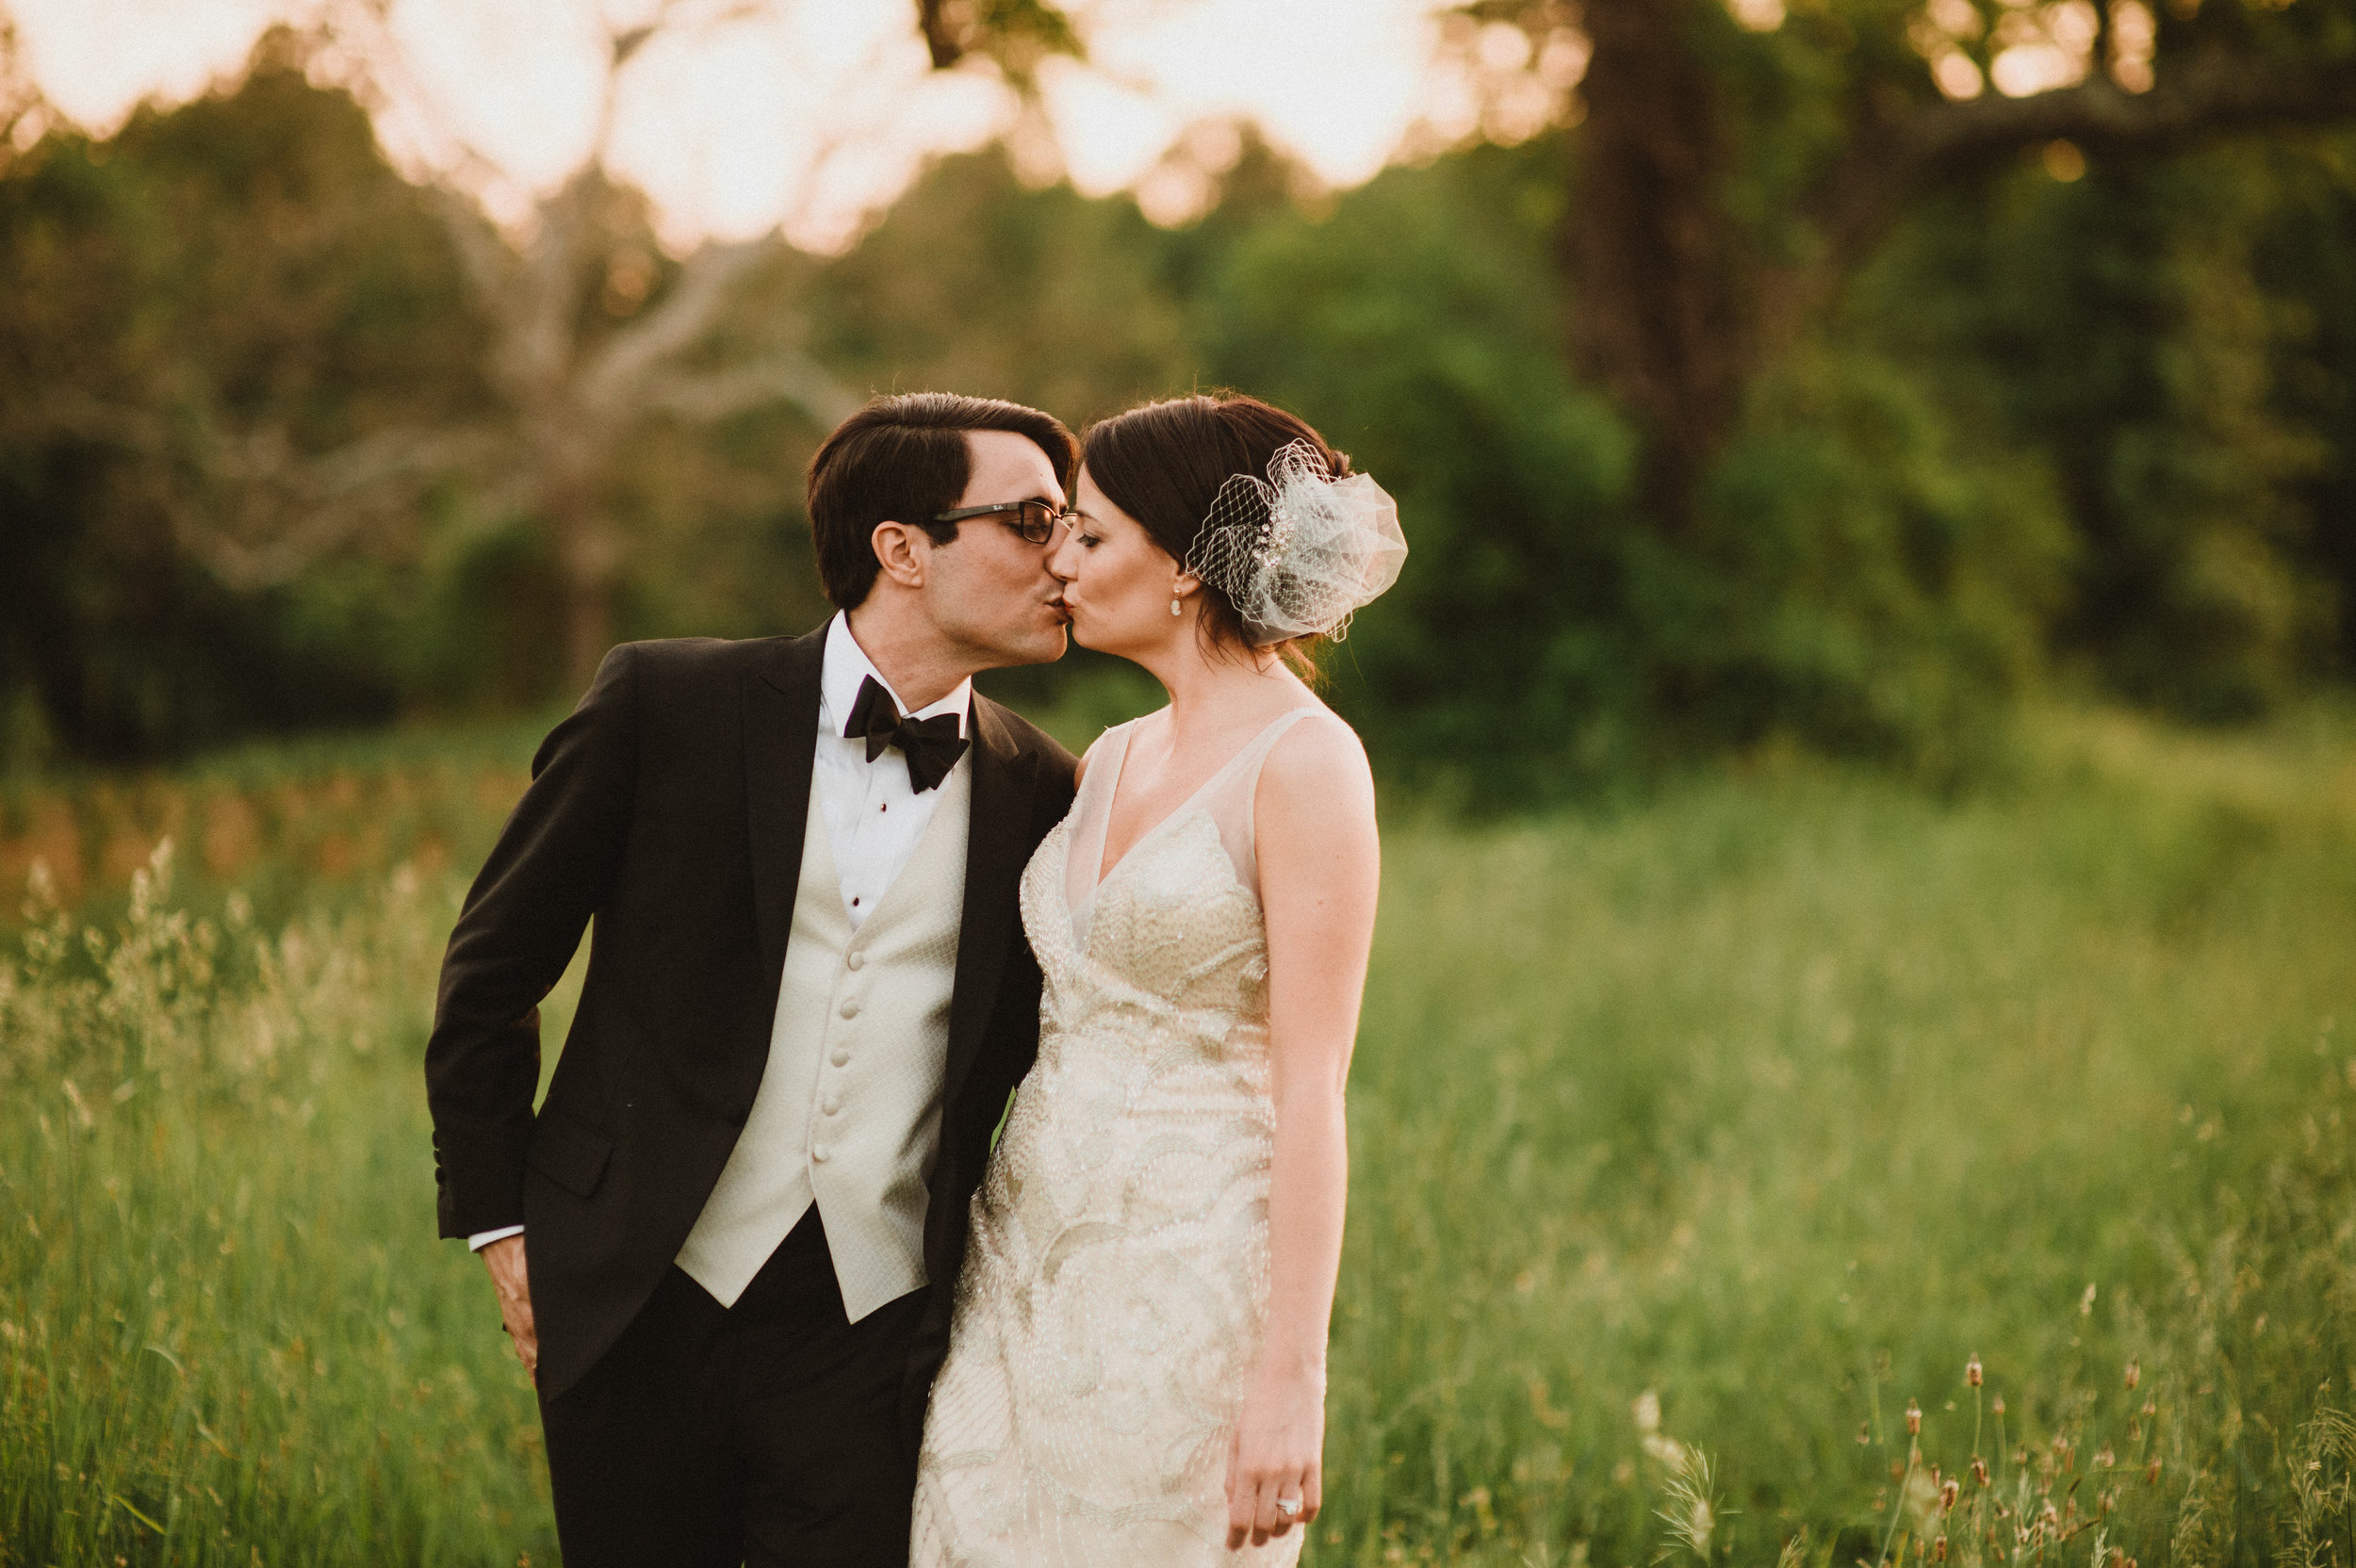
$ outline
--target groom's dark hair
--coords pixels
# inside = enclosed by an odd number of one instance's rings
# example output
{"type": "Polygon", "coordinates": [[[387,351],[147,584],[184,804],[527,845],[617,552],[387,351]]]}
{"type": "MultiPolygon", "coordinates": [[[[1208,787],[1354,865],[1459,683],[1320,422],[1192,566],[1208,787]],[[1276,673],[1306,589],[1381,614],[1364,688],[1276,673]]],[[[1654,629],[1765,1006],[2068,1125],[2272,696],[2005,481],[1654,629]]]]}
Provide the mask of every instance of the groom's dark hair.
{"type": "Polygon", "coordinates": [[[888,520],[924,528],[940,544],[955,538],[956,524],[935,525],[931,518],[957,506],[972,473],[966,432],[1002,430],[1028,438],[1045,453],[1060,481],[1070,481],[1079,445],[1070,430],[1049,414],[1009,401],[934,392],[876,397],[835,429],[812,457],[808,473],[808,505],[822,588],[839,609],[853,609],[867,597],[881,568],[871,541],[875,527],[888,520]]]}

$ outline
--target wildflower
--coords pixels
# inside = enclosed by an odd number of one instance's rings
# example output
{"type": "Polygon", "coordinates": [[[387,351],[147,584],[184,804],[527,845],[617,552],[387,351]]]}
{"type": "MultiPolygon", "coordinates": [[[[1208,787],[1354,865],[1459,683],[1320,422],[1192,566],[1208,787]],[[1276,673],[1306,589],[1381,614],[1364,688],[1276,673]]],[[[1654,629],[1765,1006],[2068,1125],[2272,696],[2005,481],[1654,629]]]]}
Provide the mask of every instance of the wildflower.
{"type": "Polygon", "coordinates": [[[1983,1367],[1975,1352],[1968,1361],[1965,1374],[1968,1386],[1975,1388],[1982,1386],[1983,1380],[1983,1367]]]}
{"type": "Polygon", "coordinates": [[[1974,1482],[1984,1488],[1988,1484],[1988,1470],[1984,1459],[1975,1455],[1972,1462],[1972,1473],[1974,1482]]]}
{"type": "Polygon", "coordinates": [[[1948,1544],[1946,1536],[1942,1533],[1937,1537],[1933,1550],[1934,1560],[1944,1563],[1948,1554],[1948,1544]]]}
{"type": "Polygon", "coordinates": [[[1921,1433],[1922,1413],[1918,1403],[1910,1398],[1906,1409],[1906,1423],[1908,1435],[1915,1435],[1921,1433]]]}
{"type": "Polygon", "coordinates": [[[1999,1395],[1992,1399],[1991,1410],[1994,1414],[2001,1417],[2005,1413],[2006,1406],[2003,1396],[1999,1395]]]}
{"type": "Polygon", "coordinates": [[[2107,1446],[2099,1450],[2094,1462],[2097,1468],[2107,1469],[2115,1466],[2116,1461],[2113,1450],[2107,1446]]]}
{"type": "Polygon", "coordinates": [[[1872,1438],[1870,1423],[1861,1423],[1857,1439],[1859,1446],[1867,1446],[1871,1444],[1872,1438]]]}
{"type": "Polygon", "coordinates": [[[2156,1405],[2155,1401],[2148,1397],[2141,1409],[2141,1415],[2146,1418],[2156,1416],[2156,1405]]]}
{"type": "Polygon", "coordinates": [[[2149,1462],[2146,1471],[2147,1484],[2156,1484],[2162,1468],[2162,1462],[2160,1458],[2154,1456],[2149,1462]]]}
{"type": "Polygon", "coordinates": [[[1959,1483],[1953,1479],[1949,1479],[1944,1483],[1939,1494],[1942,1511],[1952,1511],[1956,1504],[1959,1494],[1959,1483]]]}
{"type": "Polygon", "coordinates": [[[2131,1359],[2126,1367],[2124,1380],[2126,1389],[2132,1391],[2137,1386],[2140,1377],[2139,1360],[2131,1359]]]}

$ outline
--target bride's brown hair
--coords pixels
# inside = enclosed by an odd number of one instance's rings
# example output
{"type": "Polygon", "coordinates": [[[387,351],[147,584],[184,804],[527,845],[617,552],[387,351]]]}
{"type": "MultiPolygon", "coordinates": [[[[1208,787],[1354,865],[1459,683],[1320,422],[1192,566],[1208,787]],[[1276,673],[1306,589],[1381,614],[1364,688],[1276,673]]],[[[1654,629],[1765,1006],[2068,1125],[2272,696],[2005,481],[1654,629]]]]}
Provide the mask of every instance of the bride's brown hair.
{"type": "MultiPolygon", "coordinates": [[[[1185,564],[1222,486],[1236,474],[1264,480],[1273,454],[1293,441],[1306,442],[1322,456],[1336,479],[1350,475],[1349,459],[1301,418],[1253,397],[1228,393],[1149,402],[1088,426],[1082,439],[1081,464],[1108,499],[1139,523],[1174,563],[1185,564]]],[[[1217,651],[1254,647],[1235,605],[1224,590],[1205,581],[1200,628],[1217,651]]],[[[1315,637],[1300,637],[1263,645],[1281,655],[1305,678],[1315,678],[1315,637]]]]}

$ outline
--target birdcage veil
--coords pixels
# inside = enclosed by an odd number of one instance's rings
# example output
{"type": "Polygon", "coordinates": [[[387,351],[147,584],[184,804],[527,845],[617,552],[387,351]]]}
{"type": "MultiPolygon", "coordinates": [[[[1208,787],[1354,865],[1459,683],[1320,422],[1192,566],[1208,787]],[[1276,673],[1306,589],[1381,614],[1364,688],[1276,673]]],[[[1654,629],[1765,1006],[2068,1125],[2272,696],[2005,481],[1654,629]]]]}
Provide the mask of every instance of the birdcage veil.
{"type": "Polygon", "coordinates": [[[1183,564],[1189,572],[1224,594],[1236,609],[1251,641],[1258,646],[1316,634],[1343,639],[1353,612],[1381,595],[1397,580],[1408,549],[1393,498],[1366,475],[1335,478],[1323,454],[1308,441],[1296,440],[1278,449],[1268,462],[1266,480],[1250,474],[1232,474],[1220,488],[1183,564]]]}

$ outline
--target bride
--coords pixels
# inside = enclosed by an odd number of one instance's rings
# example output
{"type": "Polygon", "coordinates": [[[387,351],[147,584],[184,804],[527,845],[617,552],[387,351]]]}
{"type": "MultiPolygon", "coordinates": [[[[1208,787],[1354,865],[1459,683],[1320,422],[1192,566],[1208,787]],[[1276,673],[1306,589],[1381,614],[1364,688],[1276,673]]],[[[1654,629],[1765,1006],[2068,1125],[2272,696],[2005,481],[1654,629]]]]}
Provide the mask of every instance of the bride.
{"type": "Polygon", "coordinates": [[[1249,397],[1194,398],[1148,404],[1095,425],[1086,435],[1072,525],[1053,562],[1079,644],[1136,661],[1168,688],[1169,707],[1106,732],[1088,752],[1073,810],[1044,841],[1022,881],[1023,919],[1046,977],[1039,1045],[976,1197],[947,1359],[931,1396],[915,1503],[912,1557],[917,1568],[1021,1568],[1293,1562],[1319,1506],[1326,1339],[1347,1191],[1344,1090],[1375,915],[1379,856],[1371,779],[1357,737],[1305,683],[1312,646],[1393,581],[1406,550],[1390,498],[1298,418],[1249,397]]]}

